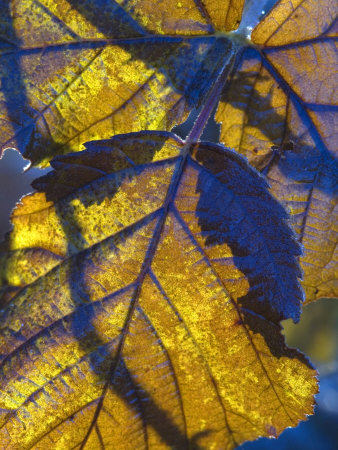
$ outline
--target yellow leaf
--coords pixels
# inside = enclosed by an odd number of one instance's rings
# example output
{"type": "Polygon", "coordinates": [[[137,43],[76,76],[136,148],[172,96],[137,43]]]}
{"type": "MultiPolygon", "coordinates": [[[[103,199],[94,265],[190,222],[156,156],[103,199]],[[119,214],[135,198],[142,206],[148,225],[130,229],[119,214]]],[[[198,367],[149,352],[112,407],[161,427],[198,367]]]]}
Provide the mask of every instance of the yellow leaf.
{"type": "Polygon", "coordinates": [[[271,11],[254,30],[252,34],[252,39],[255,44],[266,46],[283,46],[289,44],[308,41],[324,35],[334,36],[335,30],[331,25],[335,22],[337,14],[337,4],[332,0],[318,0],[314,2],[310,0],[280,0],[271,11]]]}
{"type": "Polygon", "coordinates": [[[187,448],[229,449],[259,436],[276,436],[287,426],[294,426],[312,412],[316,386],[315,371],[303,354],[285,346],[279,320],[290,317],[297,321],[302,294],[298,281],[299,272],[296,263],[299,247],[286,223],[287,217],[280,205],[268,194],[266,181],[237,154],[218,145],[203,143],[193,145],[184,143],[174,135],[162,132],[142,132],[89,143],[86,151],[58,157],[52,162],[55,170],[34,184],[41,192],[25,197],[13,214],[13,229],[9,236],[2,275],[4,293],[11,288],[19,289],[3,310],[1,319],[0,436],[3,447],[16,448],[90,449],[187,448]]]}
{"type": "Polygon", "coordinates": [[[290,213],[293,226],[305,250],[300,260],[304,275],[304,285],[307,302],[323,297],[338,297],[338,255],[337,251],[338,231],[337,222],[338,174],[336,137],[337,91],[335,33],[337,8],[334,0],[322,0],[314,2],[309,0],[283,1],[277,3],[275,7],[252,33],[252,41],[259,47],[246,49],[238,61],[230,83],[223,95],[215,118],[222,123],[221,142],[247,156],[251,164],[266,175],[271,186],[271,191],[286,207],[290,213]]]}
{"type": "Polygon", "coordinates": [[[54,155],[78,150],[84,141],[110,137],[115,134],[149,129],[169,129],[186,118],[191,109],[198,106],[214,81],[229,55],[231,44],[222,31],[236,28],[240,20],[244,0],[228,0],[220,3],[210,0],[196,5],[195,0],[162,1],[154,7],[154,2],[144,0],[117,2],[111,0],[104,2],[89,0],[61,0],[56,2],[49,0],[9,0],[0,4],[0,81],[0,152],[9,147],[17,148],[34,163],[45,166],[54,155]]]}

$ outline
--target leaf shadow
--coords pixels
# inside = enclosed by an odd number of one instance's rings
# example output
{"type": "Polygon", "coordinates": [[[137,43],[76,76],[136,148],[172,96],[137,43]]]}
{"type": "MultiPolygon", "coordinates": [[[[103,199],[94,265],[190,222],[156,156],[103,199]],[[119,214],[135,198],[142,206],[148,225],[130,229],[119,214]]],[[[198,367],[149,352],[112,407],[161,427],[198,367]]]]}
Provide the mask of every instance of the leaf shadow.
{"type": "MultiPolygon", "coordinates": [[[[26,87],[21,72],[20,56],[15,52],[20,46],[20,42],[12,25],[12,18],[10,8],[10,2],[2,2],[0,9],[2,23],[8,26],[5,28],[6,36],[0,36],[0,86],[4,96],[4,100],[0,102],[0,108],[6,110],[9,120],[13,123],[13,128],[18,129],[25,121],[29,113],[29,109],[27,99],[26,87]]],[[[29,138],[25,132],[19,133],[17,139],[24,148],[28,144],[29,138]]]]}
{"type": "MultiPolygon", "coordinates": [[[[248,128],[246,138],[252,147],[255,142],[254,148],[245,153],[240,150],[248,159],[250,164],[266,176],[273,167],[278,167],[278,169],[289,182],[307,185],[315,181],[318,172],[321,172],[321,164],[327,170],[337,173],[337,158],[325,146],[320,135],[305,108],[284,80],[279,78],[272,73],[263,76],[258,70],[241,72],[241,65],[243,61],[256,64],[260,57],[258,51],[253,48],[245,48],[242,54],[239,54],[230,78],[221,95],[220,102],[231,104],[234,109],[244,113],[243,126],[248,128]],[[275,104],[281,101],[274,98],[275,94],[271,85],[267,91],[267,85],[273,80],[281,85],[276,88],[286,95],[286,108],[279,114],[280,106],[275,104]],[[263,88],[266,92],[259,92],[255,85],[259,82],[263,82],[263,88]],[[288,120],[299,127],[297,134],[291,129],[288,120]],[[258,130],[258,134],[255,133],[254,129],[258,130]],[[269,140],[271,145],[267,144],[269,140]]],[[[333,181],[331,185],[323,184],[315,186],[329,196],[333,197],[335,184],[333,181]]],[[[314,110],[325,112],[329,108],[319,105],[311,105],[314,110]]],[[[239,145],[243,147],[243,131],[239,145]]],[[[263,61],[261,67],[265,67],[263,61]]]]}
{"type": "MultiPolygon", "coordinates": [[[[266,315],[266,311],[258,310],[256,314],[251,314],[257,310],[257,306],[252,300],[252,296],[250,292],[238,300],[240,305],[244,323],[255,333],[260,333],[265,339],[272,353],[277,357],[286,356],[300,359],[304,364],[310,364],[300,353],[295,350],[286,349],[284,340],[279,334],[280,326],[274,322],[275,316],[270,323],[271,330],[267,333],[267,322],[261,314],[266,315]],[[277,336],[275,341],[271,341],[271,332],[277,336]]],[[[14,123],[22,124],[30,114],[26,93],[26,89],[21,74],[19,54],[14,53],[11,59],[6,63],[10,76],[3,81],[8,115],[14,123]]],[[[198,449],[199,447],[193,438],[190,443],[168,416],[166,412],[153,402],[150,393],[145,391],[134,379],[133,389],[137,396],[147,398],[148,406],[153,422],[150,422],[167,445],[172,446],[176,445],[180,448],[198,449]]],[[[188,104],[195,104],[197,96],[201,90],[201,83],[208,79],[210,72],[207,66],[194,81],[191,85],[187,96],[188,104]]],[[[81,319],[81,325],[74,320],[73,331],[76,337],[79,332],[79,325],[84,329],[90,329],[94,317],[92,308],[88,306],[88,312],[81,319]]],[[[78,298],[78,291],[76,286],[85,285],[85,281],[79,277],[81,261],[73,267],[73,277],[76,281],[70,285],[74,298],[78,298]]],[[[30,147],[35,132],[29,129],[18,135],[23,147],[30,147]]],[[[184,88],[185,76],[177,77],[175,70],[169,75],[172,83],[180,93],[184,88]]],[[[58,215],[66,235],[69,247],[71,246],[72,234],[61,210],[59,210],[58,215]]],[[[116,393],[130,406],[130,400],[123,382],[121,386],[115,386],[116,393]]],[[[121,361],[120,374],[121,380],[132,379],[132,375],[128,370],[122,358],[121,361]]],[[[210,197],[201,189],[200,208],[204,208],[206,204],[210,202],[210,197]]],[[[200,224],[203,232],[209,234],[209,223],[200,217],[200,224]]],[[[217,245],[226,242],[219,238],[215,239],[209,235],[209,245],[217,245]]],[[[50,145],[51,142],[40,137],[40,141],[38,153],[45,146],[50,145]]],[[[235,258],[236,266],[245,273],[246,268],[242,264],[242,260],[235,258]]],[[[230,241],[229,244],[235,255],[237,252],[236,245],[230,241]]],[[[80,8],[81,3],[73,0],[69,3],[80,8]]],[[[91,338],[100,342],[100,336],[92,334],[91,338]]],[[[139,404],[132,406],[139,413],[139,404]]],[[[97,366],[96,361],[92,360],[93,369],[97,366]]],[[[111,365],[116,366],[117,362],[113,360],[111,365]]],[[[217,55],[220,49],[215,46],[217,55]]],[[[83,240],[83,249],[87,243],[83,240]]],[[[95,20],[95,16],[91,16],[91,20],[95,20]]],[[[280,151],[276,157],[281,157],[280,151]]],[[[86,350],[88,344],[83,344],[86,350]]],[[[264,167],[271,163],[271,159],[264,167]]],[[[86,298],[87,292],[82,294],[86,298]]],[[[277,113],[276,119],[280,119],[277,113]]],[[[293,142],[291,135],[289,140],[293,142]]],[[[269,134],[269,129],[265,132],[269,134]]],[[[57,144],[52,142],[53,146],[57,144]]]]}
{"type": "MultiPolygon", "coordinates": [[[[63,148],[63,153],[70,151],[68,146],[54,141],[51,135],[49,127],[45,119],[42,117],[42,124],[45,134],[41,133],[42,129],[38,130],[35,123],[39,120],[39,115],[32,106],[27,91],[27,84],[29,87],[30,81],[26,79],[26,75],[22,69],[22,52],[21,47],[22,43],[16,32],[13,22],[13,13],[10,2],[2,2],[0,6],[1,23],[3,34],[0,38],[0,90],[3,95],[3,100],[0,100],[0,108],[7,113],[8,119],[2,119],[3,125],[2,134],[0,134],[0,157],[3,150],[9,147],[17,148],[23,156],[38,164],[47,157],[53,155],[63,148]]],[[[27,53],[35,53],[38,51],[33,49],[26,49],[27,53]]],[[[48,47],[42,51],[40,49],[41,56],[44,52],[48,53],[48,47]]]]}
{"type": "MultiPolygon", "coordinates": [[[[292,89],[259,54],[256,49],[246,48],[243,55],[239,55],[229,82],[223,91],[221,101],[230,104],[243,118],[236,120],[242,123],[239,151],[248,157],[248,161],[266,177],[273,193],[290,214],[289,219],[300,243],[304,246],[302,264],[305,274],[304,285],[307,297],[315,298],[320,290],[318,279],[313,285],[310,278],[315,280],[317,264],[312,252],[316,234],[311,230],[318,228],[312,223],[315,217],[322,221],[322,227],[317,229],[330,235],[330,221],[328,217],[334,207],[335,200],[338,196],[338,161],[334,152],[327,147],[326,136],[320,134],[333,132],[332,115],[333,107],[312,103],[308,110],[292,89]],[[311,117],[309,111],[320,113],[318,122],[322,128],[316,129],[316,119],[311,117]],[[249,66],[242,69],[243,60],[249,66]],[[313,261],[313,267],[310,269],[310,257],[313,261]],[[250,65],[256,69],[249,71],[250,65]],[[286,105],[282,99],[285,94],[286,105]],[[258,60],[261,64],[258,69],[258,60]],[[248,142],[248,148],[244,147],[248,142]],[[323,206],[317,206],[320,202],[323,206]]],[[[334,251],[334,247],[327,250],[327,256],[323,256],[321,261],[322,267],[330,264],[330,259],[334,251]]],[[[323,236],[321,243],[325,246],[326,237],[323,236]]],[[[321,294],[325,297],[332,295],[333,287],[331,293],[321,294]]],[[[325,274],[322,278],[325,287],[325,274]]],[[[235,129],[229,129],[230,133],[235,129]]]]}
{"type": "MultiPolygon", "coordinates": [[[[28,90],[33,88],[43,93],[42,97],[56,94],[54,86],[39,88],[40,79],[43,86],[47,85],[49,68],[43,66],[51,61],[56,68],[66,65],[66,58],[61,55],[74,52],[75,60],[79,51],[92,49],[97,51],[96,59],[112,39],[118,38],[120,48],[129,54],[129,61],[141,61],[152,73],[151,78],[139,87],[140,91],[144,88],[143,98],[135,101],[135,86],[132,90],[125,81],[124,86],[124,94],[116,93],[122,96],[131,91],[116,110],[123,112],[127,106],[135,109],[141,128],[149,128],[148,117],[149,113],[144,114],[142,108],[149,98],[164,95],[170,100],[161,84],[165,82],[173,91],[172,104],[162,120],[163,129],[167,128],[169,123],[173,125],[184,121],[191,109],[200,104],[227,57],[231,46],[230,41],[225,38],[205,37],[198,40],[179,37],[154,37],[141,27],[115,2],[68,0],[71,7],[108,39],[83,39],[72,32],[73,41],[68,44],[47,44],[43,48],[34,46],[22,49],[20,41],[15,35],[9,4],[3,6],[3,22],[9,30],[8,35],[13,35],[13,39],[6,44],[0,55],[0,67],[1,87],[4,97],[4,107],[10,120],[16,125],[1,145],[4,149],[9,146],[18,147],[25,158],[29,157],[34,164],[44,164],[56,154],[64,154],[69,151],[70,141],[75,139],[83,131],[81,127],[75,137],[64,124],[55,128],[47,116],[60,115],[58,108],[52,108],[55,99],[45,105],[42,112],[38,112],[32,102],[28,90]],[[22,63],[22,56],[36,55],[36,60],[33,80],[22,63]],[[201,52],[205,54],[201,60],[195,57],[201,52]],[[155,84],[147,86],[149,80],[153,80],[155,84]],[[137,43],[137,38],[144,39],[137,43]]],[[[102,112],[103,118],[93,118],[93,123],[85,124],[88,129],[104,121],[111,121],[110,125],[113,131],[121,126],[115,120],[115,108],[109,116],[102,112]]],[[[73,65],[74,78],[82,69],[81,65],[73,65]]],[[[81,117],[74,116],[76,120],[81,121],[81,117]]],[[[55,17],[56,27],[60,25],[55,17]]],[[[107,74],[102,78],[102,84],[107,74]]]]}
{"type": "MultiPolygon", "coordinates": [[[[52,164],[56,170],[37,180],[32,186],[46,193],[47,199],[55,202],[56,211],[67,241],[69,255],[72,259],[72,264],[69,274],[70,297],[74,303],[75,311],[71,319],[71,329],[83,350],[89,357],[92,370],[96,375],[98,384],[112,390],[137,414],[146,409],[146,420],[156,431],[167,445],[173,448],[200,449],[198,441],[204,434],[199,434],[187,440],[185,435],[175,424],[166,410],[160,407],[153,399],[151,394],[135,379],[135,375],[128,368],[128,362],[122,357],[108,356],[108,366],[103,370],[93,349],[104,346],[105,342],[95,328],[95,305],[102,300],[92,302],[90,289],[83,268],[91,264],[88,244],[81,232],[81,225],[76,218],[78,214],[72,202],[72,193],[86,183],[99,183],[101,178],[110,176],[108,172],[117,170],[113,163],[122,152],[122,148],[116,148],[115,157],[108,157],[112,141],[127,139],[125,135],[108,140],[88,143],[86,152],[69,154],[55,158],[52,164]],[[58,203],[65,198],[67,204],[58,203]],[[100,158],[95,154],[100,153],[100,158]]],[[[241,234],[244,230],[238,224],[238,218],[235,213],[233,218],[225,215],[225,205],[217,199],[217,192],[206,188],[205,179],[201,176],[198,180],[196,191],[199,195],[197,210],[198,221],[207,246],[211,247],[226,244],[231,248],[235,267],[249,280],[249,291],[236,300],[240,318],[235,325],[241,326],[244,324],[247,329],[262,336],[272,354],[277,357],[296,358],[312,369],[311,364],[299,351],[286,348],[279,323],[280,317],[268,302],[257,301],[257,296],[261,296],[265,292],[257,292],[257,274],[252,270],[256,263],[252,246],[243,241],[241,234]]],[[[224,150],[218,146],[215,151],[202,153],[197,157],[198,161],[215,173],[232,174],[234,168],[224,164],[224,150]]],[[[133,177],[129,169],[134,167],[130,153],[125,155],[124,160],[128,166],[119,172],[119,183],[110,187],[109,196],[114,197],[120,184],[128,178],[133,177]]],[[[103,204],[107,191],[100,196],[82,197],[85,209],[94,204],[103,204]]],[[[147,154],[143,155],[145,165],[138,166],[138,173],[142,172],[147,162],[152,162],[156,153],[163,144],[159,142],[147,154]]],[[[93,416],[91,432],[96,426],[97,416],[93,416]]],[[[239,158],[234,152],[232,160],[238,164],[239,158]]],[[[207,430],[204,435],[214,431],[207,430]]],[[[93,190],[98,193],[97,185],[93,190]]],[[[246,162],[241,163],[247,169],[246,162]]],[[[169,134],[162,133],[163,138],[169,134]]],[[[102,401],[98,411],[103,407],[102,401]]],[[[276,225],[272,220],[271,227],[276,225]]],[[[144,131],[143,136],[149,134],[144,131]]]]}
{"type": "MultiPolygon", "coordinates": [[[[69,278],[69,285],[70,295],[76,309],[72,317],[71,327],[73,334],[85,353],[89,353],[90,365],[97,378],[97,383],[103,386],[103,394],[100,400],[89,429],[81,448],[85,447],[87,440],[92,432],[100,433],[97,429],[97,419],[104,406],[105,391],[111,389],[137,414],[142,418],[144,437],[147,443],[147,425],[152,427],[168,447],[175,449],[203,450],[198,441],[203,437],[210,434],[213,430],[206,430],[195,435],[189,439],[175,423],[169,412],[154,401],[151,393],[137,381],[137,374],[133,374],[128,368],[128,364],[124,361],[123,350],[116,356],[106,355],[103,367],[97,359],[97,353],[92,349],[102,347],[105,343],[93,324],[95,317],[95,304],[106,300],[104,298],[91,304],[91,294],[84,274],[89,272],[84,268],[95,265],[91,260],[87,241],[81,236],[81,225],[76,219],[76,212],[71,202],[67,202],[67,217],[65,217],[64,203],[61,207],[57,201],[71,197],[71,193],[82,185],[94,180],[99,180],[105,170],[108,177],[110,169],[113,175],[116,168],[113,163],[110,140],[104,140],[87,143],[87,161],[77,161],[81,153],[71,153],[54,159],[51,164],[60,171],[60,175],[55,171],[49,173],[32,183],[35,188],[46,193],[47,200],[55,202],[55,210],[66,237],[68,247],[67,254],[72,256],[73,263],[69,278]],[[97,163],[94,169],[89,164],[88,159],[93,163],[97,163]],[[101,152],[101,157],[97,158],[97,152],[101,152]],[[79,175],[81,171],[84,176],[82,180],[79,175]],[[74,243],[74,234],[78,238],[74,243]],[[62,175],[64,169],[65,176],[62,175]]],[[[133,178],[128,169],[133,168],[131,155],[117,148],[115,154],[118,167],[121,163],[121,153],[125,163],[125,170],[120,173],[118,184],[109,190],[109,197],[113,198],[121,185],[125,180],[133,178]]],[[[82,198],[82,204],[87,208],[94,204],[104,203],[107,192],[100,192],[95,188],[96,196],[82,198]]],[[[141,157],[147,164],[152,161],[157,151],[162,148],[162,140],[141,157]]],[[[129,321],[128,315],[120,336],[119,340],[123,339],[123,334],[128,333],[129,321]]],[[[150,323],[149,327],[151,334],[156,332],[150,323]]],[[[138,225],[132,227],[131,233],[136,231],[138,225]]],[[[122,240],[127,239],[128,234],[123,233],[122,240]]],[[[142,164],[137,173],[143,173],[142,164]]]]}
{"type": "MultiPolygon", "coordinates": [[[[212,247],[225,244],[230,247],[233,255],[233,263],[249,282],[249,289],[245,294],[235,299],[240,317],[235,325],[244,326],[253,333],[261,335],[273,356],[278,357],[296,358],[303,364],[312,369],[312,365],[303,354],[296,350],[287,348],[281,330],[280,320],[290,315],[289,305],[285,305],[281,312],[265,298],[264,285],[269,284],[268,277],[263,274],[264,266],[256,260],[255,243],[242,240],[248,231],[238,225],[238,214],[231,217],[225,213],[225,205],[217,199],[217,191],[205,190],[206,180],[201,176],[198,181],[197,190],[199,197],[197,209],[198,222],[207,246],[212,247]]],[[[66,208],[58,206],[58,200],[71,197],[71,192],[79,188],[85,183],[108,176],[103,174],[103,170],[113,170],[111,165],[105,155],[105,151],[111,152],[111,142],[126,139],[122,136],[113,139],[88,143],[86,152],[70,154],[56,158],[52,163],[58,170],[38,179],[34,185],[38,190],[46,192],[47,198],[55,203],[58,216],[67,238],[69,254],[73,254],[75,244],[77,249],[70,277],[71,296],[75,305],[91,302],[91,294],[87,287],[84,268],[90,264],[90,256],[87,250],[89,244],[81,236],[81,224],[76,221],[76,212],[68,201],[66,218],[64,212],[66,208]],[[90,160],[92,170],[89,180],[85,169],[90,160]],[[74,244],[74,235],[81,239],[74,244]],[[82,181],[79,175],[80,171],[85,175],[82,181]],[[63,170],[68,176],[62,177],[63,170]]],[[[135,381],[133,391],[139,399],[141,390],[149,398],[147,402],[151,418],[161,417],[162,429],[156,421],[150,422],[168,445],[172,445],[173,434],[181,442],[177,448],[198,448],[198,444],[184,441],[185,437],[175,426],[171,421],[166,412],[153,402],[150,395],[135,381]]],[[[93,324],[95,314],[94,307],[90,303],[85,307],[86,313],[76,314],[72,324],[73,333],[77,338],[84,351],[88,352],[92,345],[99,346],[104,345],[93,324]],[[82,337],[84,332],[89,334],[87,338],[82,337]]],[[[236,167],[227,167],[222,149],[212,150],[198,154],[197,160],[203,165],[209,167],[212,173],[223,171],[224,175],[233,173],[236,167]]],[[[97,186],[92,189],[98,194],[89,198],[83,196],[83,205],[88,209],[93,203],[102,204],[108,192],[101,193],[97,186]]],[[[136,176],[127,168],[119,172],[119,184],[109,190],[109,195],[112,199],[125,179],[136,176]]],[[[122,354],[119,358],[112,357],[110,373],[117,374],[120,363],[128,370],[122,354]]],[[[98,377],[98,382],[107,383],[106,371],[102,378],[102,373],[97,368],[96,357],[94,353],[91,357],[91,366],[98,377]]],[[[145,165],[153,160],[156,153],[163,144],[159,142],[143,157],[145,165]]],[[[270,232],[283,236],[284,231],[283,226],[275,222],[275,216],[269,225],[270,232]]],[[[274,208],[283,218],[283,209],[267,198],[261,197],[261,201],[267,204],[267,209],[274,208]]],[[[280,243],[281,250],[290,253],[290,258],[298,249],[291,243],[280,243]]],[[[129,404],[122,388],[114,384],[114,391],[129,404]]],[[[112,160],[123,152],[122,147],[110,155],[112,160]]],[[[237,164],[241,159],[233,153],[233,161],[237,164]]],[[[290,271],[297,271],[296,265],[290,262],[290,271]]],[[[131,154],[126,154],[126,161],[132,161],[131,154]]],[[[144,166],[140,165],[137,173],[142,173],[144,166]]],[[[129,379],[133,380],[134,374],[129,372],[129,379]]],[[[292,290],[285,295],[296,295],[292,290]]],[[[246,162],[240,162],[247,170],[246,162]]],[[[91,425],[95,427],[95,419],[91,425]]],[[[265,181],[260,183],[265,187],[265,181]]]]}
{"type": "Polygon", "coordinates": [[[287,231],[285,222],[287,217],[282,207],[266,193],[266,182],[255,175],[254,181],[248,175],[256,173],[235,152],[226,158],[223,149],[205,143],[206,149],[196,152],[196,160],[217,179],[222,179],[225,186],[224,202],[220,202],[217,182],[206,190],[206,175],[201,172],[196,189],[199,194],[199,199],[196,211],[201,232],[207,248],[222,246],[230,248],[232,257],[227,256],[216,259],[218,264],[229,265],[230,273],[223,281],[224,285],[237,309],[239,318],[235,325],[244,327],[253,333],[261,335],[273,356],[278,357],[296,358],[312,370],[312,364],[300,351],[286,347],[280,321],[290,317],[298,321],[302,298],[302,292],[296,277],[301,275],[296,259],[300,251],[291,231],[287,231]],[[231,180],[231,174],[241,176],[238,165],[244,170],[248,177],[246,189],[238,188],[242,181],[231,180]],[[231,263],[235,266],[237,274],[232,276],[231,263]],[[256,204],[255,195],[264,208],[256,204]],[[288,283],[282,282],[285,287],[281,289],[281,280],[288,280],[288,283]],[[243,276],[246,281],[243,285],[241,281],[243,276]],[[229,195],[232,186],[234,191],[229,195]],[[277,236],[281,239],[278,243],[277,236]]]}
{"type": "MultiPolygon", "coordinates": [[[[151,41],[133,50],[133,44],[129,45],[121,43],[120,45],[130,53],[131,61],[140,59],[150,67],[155,69],[165,76],[170,86],[179,94],[183,94],[189,108],[199,107],[204,97],[223,64],[231,47],[231,41],[225,37],[209,38],[199,37],[201,43],[206,47],[212,39],[213,45],[207,50],[207,56],[200,64],[195,62],[189,45],[184,45],[180,49],[183,39],[174,36],[164,37],[162,43],[159,35],[158,43],[151,41]],[[174,58],[164,52],[163,41],[172,46],[174,54],[174,58]],[[194,77],[189,76],[192,69],[196,71],[194,77]],[[157,54],[155,60],[151,53],[157,54]],[[150,44],[153,50],[149,53],[150,44]],[[167,68],[163,69],[164,61],[167,68]],[[179,50],[175,53],[175,47],[179,50]]],[[[102,2],[97,0],[95,4],[90,0],[69,0],[70,5],[79,12],[85,19],[106,36],[115,37],[112,25],[112,21],[117,21],[116,33],[116,37],[121,37],[121,30],[127,25],[128,31],[123,31],[122,35],[129,35],[129,30],[134,37],[136,35],[150,38],[155,36],[145,25],[141,26],[118,5],[119,18],[116,20],[115,13],[107,19],[99,20],[102,16],[102,2]]],[[[179,113],[175,104],[175,109],[169,114],[172,118],[179,113]]],[[[194,48],[194,38],[185,40],[194,48]]]]}
{"type": "MultiPolygon", "coordinates": [[[[16,35],[12,22],[10,4],[5,2],[1,7],[2,21],[7,23],[9,40],[0,43],[3,51],[1,57],[1,88],[4,94],[4,107],[7,111],[8,118],[15,124],[14,136],[8,140],[8,145],[16,146],[23,150],[23,157],[28,155],[37,164],[48,155],[53,155],[55,151],[69,152],[68,147],[54,141],[47,126],[47,136],[43,135],[37,131],[34,117],[35,113],[28,99],[26,85],[21,68],[21,61],[20,42],[16,35]]],[[[194,450],[200,450],[198,439],[210,431],[199,433],[189,440],[175,424],[167,412],[156,404],[152,399],[151,394],[138,384],[121,358],[117,375],[120,380],[114,387],[115,391],[136,413],[140,413],[140,406],[145,400],[147,404],[147,421],[154,428],[165,443],[172,448],[188,448],[194,450]],[[143,398],[135,403],[130,402],[130,390],[126,390],[126,383],[132,383],[132,389],[136,397],[143,398]]],[[[77,336],[84,350],[88,350],[95,341],[98,346],[101,344],[99,335],[92,333],[89,341],[80,336],[83,330],[92,329],[93,309],[89,304],[86,313],[81,315],[79,324],[77,319],[72,322],[73,336],[77,336]]],[[[102,32],[111,31],[111,22],[106,18],[102,21],[98,21],[98,17],[103,17],[93,10],[90,15],[85,13],[89,11],[83,7],[83,2],[73,0],[69,2],[75,7],[102,32]]],[[[207,88],[207,81],[210,77],[210,68],[201,66],[199,75],[189,87],[190,91],[187,96],[188,103],[196,102],[197,95],[201,90],[201,81],[207,88]],[[207,80],[205,76],[209,73],[207,80]]],[[[184,73],[177,75],[174,69],[169,73],[165,73],[166,77],[171,77],[171,82],[179,93],[188,90],[184,73]]],[[[81,279],[80,260],[73,268],[74,283],[70,283],[70,290],[75,300],[79,298],[78,286],[85,282],[81,279]]],[[[73,229],[69,229],[69,223],[65,220],[64,211],[55,208],[67,238],[69,252],[73,251],[72,240],[73,229]]],[[[9,302],[20,290],[6,286],[4,290],[9,302]]],[[[43,51],[44,55],[51,51],[64,51],[64,47],[49,49],[48,45],[43,51]]],[[[143,58],[149,65],[154,66],[153,62],[145,50],[143,58]]],[[[97,367],[96,355],[93,355],[92,368],[97,367]]],[[[216,53],[222,49],[220,44],[212,49],[216,53]]],[[[83,44],[84,47],[95,47],[95,44],[83,44]]],[[[132,53],[132,47],[126,44],[126,49],[132,53]]],[[[81,253],[81,241],[77,242],[78,249],[81,253]]],[[[34,49],[29,50],[25,52],[37,53],[34,49]]],[[[130,55],[139,59],[140,54],[130,55]]],[[[115,365],[116,361],[112,358],[111,365],[115,365]]],[[[85,247],[86,242],[82,240],[82,246],[85,247]]],[[[135,24],[130,24],[131,28],[135,28],[135,24]]],[[[100,379],[100,370],[96,374],[100,379]]],[[[185,58],[184,49],[181,57],[185,58]]],[[[83,298],[88,298],[83,291],[83,298]]],[[[67,48],[72,49],[72,43],[67,48]]],[[[108,381],[104,378],[101,382],[108,381]]],[[[127,25],[124,21],[123,26],[127,25]]]]}

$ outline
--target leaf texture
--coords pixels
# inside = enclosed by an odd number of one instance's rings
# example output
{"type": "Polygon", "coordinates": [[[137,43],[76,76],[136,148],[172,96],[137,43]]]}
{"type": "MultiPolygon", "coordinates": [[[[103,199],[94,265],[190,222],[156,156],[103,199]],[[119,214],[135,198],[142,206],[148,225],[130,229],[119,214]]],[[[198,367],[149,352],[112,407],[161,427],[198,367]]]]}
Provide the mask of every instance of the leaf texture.
{"type": "Polygon", "coordinates": [[[309,0],[281,1],[252,33],[252,40],[259,48],[247,48],[238,60],[229,85],[224,92],[215,118],[222,122],[221,141],[247,156],[251,164],[266,175],[271,186],[271,192],[284,204],[291,214],[293,226],[305,251],[301,258],[307,302],[322,297],[338,297],[337,249],[338,231],[338,209],[337,122],[337,91],[338,81],[335,71],[337,60],[336,44],[337,10],[336,2],[328,0],[314,2],[309,0]]]}
{"type": "Polygon", "coordinates": [[[229,0],[225,2],[185,0],[179,2],[163,1],[155,7],[152,1],[141,1],[61,0],[57,2],[49,0],[10,0],[0,4],[0,153],[7,147],[16,147],[35,164],[46,165],[53,155],[78,150],[84,141],[107,138],[115,134],[150,129],[169,129],[186,118],[191,109],[197,106],[218,75],[220,68],[227,60],[231,47],[229,40],[215,32],[236,28],[240,19],[244,0],[229,0]]]}
{"type": "Polygon", "coordinates": [[[57,157],[52,163],[54,171],[34,183],[41,192],[27,196],[12,214],[13,228],[6,243],[8,251],[2,274],[3,292],[15,292],[4,306],[1,319],[0,437],[6,448],[98,449],[131,448],[233,448],[245,440],[278,435],[286,426],[294,426],[312,412],[313,395],[316,391],[315,371],[302,354],[285,346],[278,320],[290,317],[297,321],[302,297],[296,260],[300,250],[288,225],[285,211],[268,193],[266,181],[239,155],[218,145],[208,143],[186,144],[172,134],[163,132],[143,132],[87,143],[85,151],[57,157]]]}

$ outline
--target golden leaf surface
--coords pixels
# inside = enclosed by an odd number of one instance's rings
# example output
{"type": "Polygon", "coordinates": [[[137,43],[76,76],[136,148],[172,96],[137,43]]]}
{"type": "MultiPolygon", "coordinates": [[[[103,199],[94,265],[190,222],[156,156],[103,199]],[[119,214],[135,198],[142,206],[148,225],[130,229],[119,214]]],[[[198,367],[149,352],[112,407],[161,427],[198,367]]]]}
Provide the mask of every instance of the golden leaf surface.
{"type": "Polygon", "coordinates": [[[245,155],[251,164],[266,175],[271,186],[271,191],[285,206],[291,214],[293,226],[304,249],[304,254],[300,260],[304,275],[303,284],[308,302],[323,297],[338,297],[338,221],[337,110],[338,79],[335,68],[337,64],[336,41],[336,18],[338,9],[335,1],[285,0],[279,2],[270,13],[252,33],[252,40],[259,48],[247,48],[236,63],[237,72],[232,73],[231,81],[220,102],[216,116],[217,120],[222,122],[221,141],[245,155]]]}
{"type": "Polygon", "coordinates": [[[221,37],[218,32],[236,28],[240,20],[244,0],[206,1],[183,0],[175,2],[164,0],[154,6],[153,1],[137,0],[122,1],[76,0],[9,0],[0,4],[0,152],[9,147],[18,148],[27,159],[43,166],[55,155],[78,150],[83,143],[89,140],[110,137],[115,134],[149,129],[169,129],[184,120],[193,107],[197,106],[212,85],[231,52],[231,43],[225,36],[221,37]]]}
{"type": "Polygon", "coordinates": [[[40,192],[25,197],[12,215],[13,229],[7,239],[1,274],[4,296],[0,325],[0,440],[6,448],[100,449],[171,448],[232,449],[245,440],[277,435],[286,427],[295,425],[313,411],[313,396],[317,389],[314,369],[301,352],[285,347],[279,320],[290,317],[297,321],[302,297],[296,260],[300,250],[287,223],[287,214],[268,192],[265,180],[239,155],[219,145],[207,143],[188,145],[172,134],[163,132],[141,132],[88,143],[85,151],[57,157],[52,162],[54,171],[36,181],[35,186],[40,192]]]}

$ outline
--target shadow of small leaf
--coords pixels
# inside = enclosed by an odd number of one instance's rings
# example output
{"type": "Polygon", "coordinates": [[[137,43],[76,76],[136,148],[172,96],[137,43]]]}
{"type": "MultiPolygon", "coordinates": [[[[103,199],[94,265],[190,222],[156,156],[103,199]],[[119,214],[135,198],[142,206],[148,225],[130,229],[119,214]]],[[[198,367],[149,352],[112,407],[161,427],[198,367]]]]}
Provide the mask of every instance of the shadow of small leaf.
{"type": "Polygon", "coordinates": [[[207,248],[211,248],[226,245],[231,249],[231,256],[218,257],[217,262],[229,268],[229,275],[224,275],[223,284],[237,305],[241,318],[236,325],[246,327],[254,333],[259,333],[264,339],[272,354],[279,358],[283,356],[298,359],[309,367],[314,368],[304,355],[297,351],[286,347],[280,321],[289,317],[298,322],[303,296],[299,281],[301,274],[297,259],[301,251],[290,228],[287,227],[287,215],[281,206],[265,190],[267,186],[263,178],[256,178],[255,170],[249,167],[235,152],[231,159],[226,159],[222,149],[217,152],[213,148],[213,156],[209,157],[206,147],[204,151],[197,152],[196,158],[210,173],[214,173],[215,181],[206,188],[205,174],[201,174],[197,188],[200,195],[196,212],[203,237],[207,248]],[[243,174],[238,168],[238,164],[250,181],[250,175],[255,177],[244,187],[236,178],[243,179],[243,174]],[[225,191],[222,196],[227,199],[224,203],[219,201],[221,191],[225,191]],[[232,275],[231,265],[236,268],[236,275],[232,275]]]}

